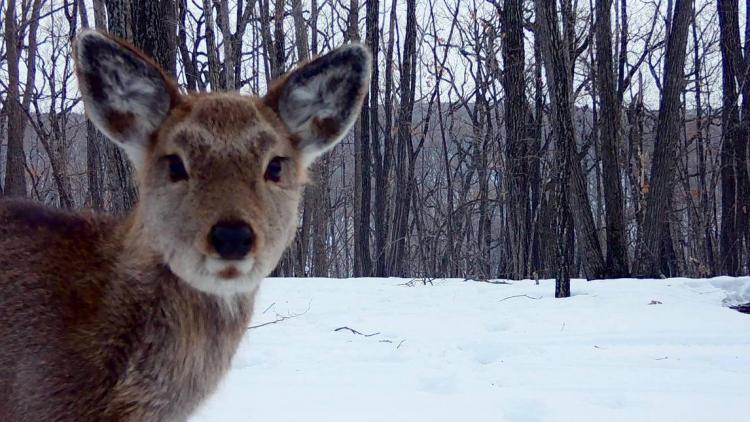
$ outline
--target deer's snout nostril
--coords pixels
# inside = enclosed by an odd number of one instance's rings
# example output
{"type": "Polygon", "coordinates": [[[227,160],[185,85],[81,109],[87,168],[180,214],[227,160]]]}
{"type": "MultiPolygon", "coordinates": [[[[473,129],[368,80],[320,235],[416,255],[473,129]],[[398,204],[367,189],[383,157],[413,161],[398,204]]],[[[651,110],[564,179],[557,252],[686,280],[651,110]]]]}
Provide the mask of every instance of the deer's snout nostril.
{"type": "Polygon", "coordinates": [[[250,226],[246,223],[238,221],[231,221],[227,222],[220,222],[213,226],[209,234],[209,240],[212,246],[222,259],[242,259],[247,255],[252,247],[254,240],[254,233],[250,226]]]}

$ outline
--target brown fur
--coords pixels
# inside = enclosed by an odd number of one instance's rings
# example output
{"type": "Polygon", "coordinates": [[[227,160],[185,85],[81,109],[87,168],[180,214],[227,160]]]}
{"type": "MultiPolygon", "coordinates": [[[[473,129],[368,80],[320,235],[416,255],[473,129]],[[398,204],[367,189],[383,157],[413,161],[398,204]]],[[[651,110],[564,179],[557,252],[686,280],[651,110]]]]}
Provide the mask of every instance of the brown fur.
{"type": "MultiPolygon", "coordinates": [[[[0,201],[0,421],[183,421],[212,392],[225,372],[248,325],[259,280],[269,274],[294,236],[302,187],[306,181],[306,162],[296,136],[291,134],[277,114],[277,87],[265,98],[243,96],[236,93],[179,94],[174,83],[144,55],[123,42],[89,32],[86,48],[107,48],[105,57],[88,52],[75,57],[89,67],[78,73],[87,114],[132,154],[141,196],[139,204],[123,219],[86,212],[75,214],[21,201],[0,201]],[[209,232],[218,221],[241,221],[251,225],[255,240],[247,258],[241,262],[220,259],[209,240],[209,232]],[[112,87],[130,92],[95,72],[98,60],[116,60],[122,50],[146,80],[133,76],[136,97],[121,98],[106,91],[112,87]],[[149,104],[169,104],[164,119],[144,118],[141,97],[149,104]],[[170,179],[168,163],[175,155],[181,158],[189,178],[177,181],[170,179]],[[270,182],[263,175],[273,157],[284,157],[281,180],[270,182]]],[[[307,142],[324,148],[340,139],[354,119],[351,114],[342,116],[348,123],[314,120],[326,138],[307,142]]],[[[363,74],[360,88],[354,92],[358,112],[369,73],[363,74]]],[[[117,72],[117,67],[108,62],[109,72],[117,72]]]]}
{"type": "Polygon", "coordinates": [[[3,270],[0,285],[0,421],[183,420],[213,388],[228,365],[249,320],[252,309],[252,297],[238,298],[238,311],[230,316],[223,308],[225,304],[210,295],[196,291],[177,279],[148,249],[136,246],[139,240],[129,233],[129,222],[90,214],[76,215],[44,208],[28,202],[2,201],[0,207],[0,266],[3,270]]]}

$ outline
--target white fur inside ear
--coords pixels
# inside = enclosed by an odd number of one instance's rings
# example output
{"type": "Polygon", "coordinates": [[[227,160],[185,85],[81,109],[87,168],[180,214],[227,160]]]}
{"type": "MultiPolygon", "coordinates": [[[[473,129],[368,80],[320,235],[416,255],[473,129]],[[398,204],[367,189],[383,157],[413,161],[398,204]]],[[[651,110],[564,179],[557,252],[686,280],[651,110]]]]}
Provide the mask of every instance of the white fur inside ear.
{"type": "Polygon", "coordinates": [[[302,66],[291,73],[283,86],[278,105],[278,113],[281,119],[290,130],[300,141],[299,147],[307,164],[334,146],[345,136],[357,119],[368,88],[371,69],[371,60],[369,52],[363,45],[351,44],[338,49],[302,66]]]}
{"type": "Polygon", "coordinates": [[[75,53],[77,74],[79,79],[79,85],[87,114],[97,128],[122,147],[135,164],[139,164],[150,136],[161,124],[169,112],[172,103],[168,86],[159,69],[133,51],[97,31],[88,30],[79,34],[75,41],[75,53]]]}

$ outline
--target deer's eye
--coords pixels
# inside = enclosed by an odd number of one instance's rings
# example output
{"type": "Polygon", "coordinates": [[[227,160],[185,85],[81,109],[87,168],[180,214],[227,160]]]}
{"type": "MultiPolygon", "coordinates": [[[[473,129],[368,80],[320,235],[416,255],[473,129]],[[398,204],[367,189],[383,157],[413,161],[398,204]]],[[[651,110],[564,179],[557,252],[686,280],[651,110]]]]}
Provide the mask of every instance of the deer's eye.
{"type": "Polygon", "coordinates": [[[189,176],[180,157],[174,154],[165,156],[164,159],[167,163],[169,172],[169,177],[171,182],[177,182],[187,180],[189,176]]]}
{"type": "Polygon", "coordinates": [[[273,182],[278,183],[281,179],[283,171],[283,163],[289,159],[285,157],[273,157],[268,164],[264,175],[265,179],[273,182]]]}

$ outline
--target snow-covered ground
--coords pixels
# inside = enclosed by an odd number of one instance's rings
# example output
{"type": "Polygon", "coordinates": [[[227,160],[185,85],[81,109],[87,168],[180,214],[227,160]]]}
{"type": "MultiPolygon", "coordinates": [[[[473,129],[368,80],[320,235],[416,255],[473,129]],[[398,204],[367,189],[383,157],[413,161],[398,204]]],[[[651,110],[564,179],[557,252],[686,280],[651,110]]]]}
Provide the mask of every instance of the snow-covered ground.
{"type": "Polygon", "coordinates": [[[433,286],[402,279],[267,279],[262,286],[252,325],[277,322],[248,330],[230,372],[215,395],[200,409],[193,422],[234,421],[390,421],[430,422],[481,421],[746,421],[750,402],[750,317],[722,305],[750,302],[750,278],[572,281],[572,298],[554,299],[554,281],[513,281],[511,285],[436,279],[433,286]]]}

